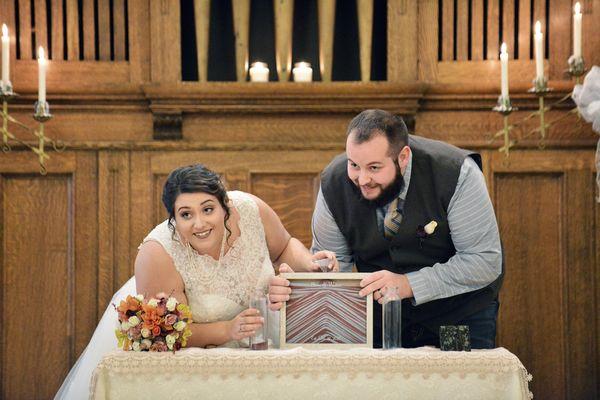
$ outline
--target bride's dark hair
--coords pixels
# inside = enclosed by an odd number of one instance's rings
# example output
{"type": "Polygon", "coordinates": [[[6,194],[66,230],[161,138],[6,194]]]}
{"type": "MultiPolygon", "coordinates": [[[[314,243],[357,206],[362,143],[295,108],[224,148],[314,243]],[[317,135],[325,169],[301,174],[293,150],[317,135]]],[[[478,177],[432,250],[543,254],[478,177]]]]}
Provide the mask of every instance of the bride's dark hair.
{"type": "Polygon", "coordinates": [[[174,236],[175,228],[173,221],[175,217],[174,208],[175,202],[178,196],[182,193],[206,193],[215,196],[225,211],[224,224],[227,234],[227,241],[232,234],[227,222],[230,217],[229,201],[226,189],[218,174],[201,164],[195,164],[177,168],[170,173],[164,185],[162,196],[162,201],[169,215],[168,226],[174,236]]]}

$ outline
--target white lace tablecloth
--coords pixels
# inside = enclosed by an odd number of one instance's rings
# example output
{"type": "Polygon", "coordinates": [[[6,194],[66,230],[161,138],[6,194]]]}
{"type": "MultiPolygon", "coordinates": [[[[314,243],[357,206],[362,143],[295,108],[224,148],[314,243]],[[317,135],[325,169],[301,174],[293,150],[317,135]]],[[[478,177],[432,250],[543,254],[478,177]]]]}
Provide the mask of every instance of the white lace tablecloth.
{"type": "Polygon", "coordinates": [[[265,399],[270,398],[293,399],[421,399],[527,399],[532,397],[527,386],[531,377],[516,356],[504,348],[466,352],[443,352],[438,349],[426,347],[415,349],[382,350],[376,349],[329,350],[308,350],[301,348],[286,350],[255,351],[235,349],[185,349],[176,353],[140,353],[117,351],[105,356],[94,372],[90,389],[91,399],[265,399]]]}

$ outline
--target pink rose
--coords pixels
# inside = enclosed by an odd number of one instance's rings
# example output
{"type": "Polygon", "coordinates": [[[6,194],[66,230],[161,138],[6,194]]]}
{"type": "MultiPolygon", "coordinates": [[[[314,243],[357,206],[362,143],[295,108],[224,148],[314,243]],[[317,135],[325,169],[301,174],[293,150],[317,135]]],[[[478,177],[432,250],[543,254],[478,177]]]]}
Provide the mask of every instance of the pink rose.
{"type": "Polygon", "coordinates": [[[165,316],[165,324],[171,326],[177,322],[177,316],[173,314],[169,314],[165,316]]]}

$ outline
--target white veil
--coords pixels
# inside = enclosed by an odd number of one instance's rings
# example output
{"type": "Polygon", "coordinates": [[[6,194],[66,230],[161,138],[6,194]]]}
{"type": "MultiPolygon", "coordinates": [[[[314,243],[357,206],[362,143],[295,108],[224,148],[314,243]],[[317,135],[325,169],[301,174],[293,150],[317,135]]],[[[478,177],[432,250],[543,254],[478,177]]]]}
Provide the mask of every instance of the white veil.
{"type": "Polygon", "coordinates": [[[90,397],[89,391],[92,374],[94,370],[104,355],[109,352],[117,349],[117,340],[115,334],[115,330],[118,324],[118,315],[112,304],[118,305],[118,303],[129,295],[136,295],[136,289],[135,278],[132,277],[115,293],[95,330],[90,342],[68,374],[56,395],[54,400],[82,399],[86,399],[90,397]]]}

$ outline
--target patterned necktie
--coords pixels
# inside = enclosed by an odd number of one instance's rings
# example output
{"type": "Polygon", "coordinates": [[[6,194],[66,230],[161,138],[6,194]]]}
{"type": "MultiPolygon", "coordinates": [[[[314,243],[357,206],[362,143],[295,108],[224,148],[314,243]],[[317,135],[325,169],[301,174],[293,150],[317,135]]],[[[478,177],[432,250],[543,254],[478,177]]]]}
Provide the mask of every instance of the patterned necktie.
{"type": "Polygon", "coordinates": [[[390,204],[384,220],[384,233],[386,238],[391,239],[399,230],[400,224],[402,220],[402,210],[404,201],[398,197],[390,204]]]}

